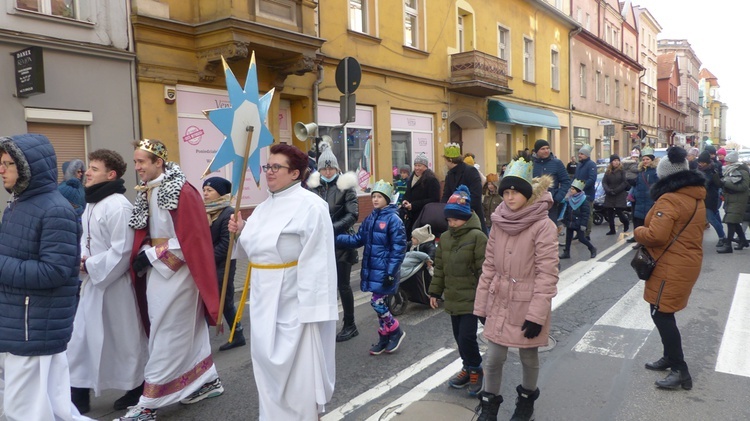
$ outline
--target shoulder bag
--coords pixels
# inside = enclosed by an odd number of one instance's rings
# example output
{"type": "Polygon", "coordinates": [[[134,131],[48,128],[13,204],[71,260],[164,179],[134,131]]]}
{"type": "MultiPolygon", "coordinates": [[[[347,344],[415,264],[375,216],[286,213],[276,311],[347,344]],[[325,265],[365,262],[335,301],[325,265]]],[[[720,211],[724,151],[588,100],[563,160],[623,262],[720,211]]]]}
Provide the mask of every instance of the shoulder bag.
{"type": "Polygon", "coordinates": [[[689,224],[692,220],[697,210],[698,204],[696,200],[696,207],[690,219],[672,240],[658,259],[654,259],[643,245],[639,245],[633,258],[631,264],[640,280],[648,280],[656,266],[658,261],[667,251],[689,224]]]}

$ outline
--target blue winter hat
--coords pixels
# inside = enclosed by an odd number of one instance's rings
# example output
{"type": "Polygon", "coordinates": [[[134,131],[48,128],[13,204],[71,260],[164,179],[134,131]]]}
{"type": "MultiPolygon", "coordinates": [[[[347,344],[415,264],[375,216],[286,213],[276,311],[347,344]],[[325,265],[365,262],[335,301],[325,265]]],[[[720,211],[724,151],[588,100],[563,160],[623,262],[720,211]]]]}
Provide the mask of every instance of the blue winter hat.
{"type": "Polygon", "coordinates": [[[220,196],[224,196],[232,191],[232,186],[230,181],[221,177],[212,177],[205,180],[203,184],[203,187],[209,186],[215,190],[220,196]]]}
{"type": "Polygon", "coordinates": [[[453,218],[461,220],[467,220],[472,216],[470,193],[468,188],[464,185],[459,185],[455,192],[450,196],[444,209],[444,214],[445,218],[453,218]]]}
{"type": "Polygon", "coordinates": [[[70,202],[79,217],[83,214],[86,203],[85,198],[85,191],[81,181],[77,178],[71,178],[59,184],[58,189],[63,196],[70,202]]]}

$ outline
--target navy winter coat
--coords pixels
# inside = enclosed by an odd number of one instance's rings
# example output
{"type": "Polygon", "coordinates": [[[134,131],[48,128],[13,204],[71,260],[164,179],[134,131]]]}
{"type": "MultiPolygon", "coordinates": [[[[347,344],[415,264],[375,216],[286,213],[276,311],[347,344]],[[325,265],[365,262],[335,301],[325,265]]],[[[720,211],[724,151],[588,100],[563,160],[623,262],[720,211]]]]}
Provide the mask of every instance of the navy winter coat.
{"type": "Polygon", "coordinates": [[[384,208],[375,210],[362,222],[357,233],[353,235],[347,235],[343,234],[336,237],[336,247],[356,248],[364,246],[361,273],[361,291],[381,294],[393,294],[397,291],[400,274],[400,268],[406,253],[407,245],[404,225],[398,215],[398,207],[394,204],[390,204],[384,208]],[[384,289],[383,282],[389,276],[393,276],[395,280],[394,284],[388,289],[384,289]]]}
{"type": "Polygon", "coordinates": [[[575,230],[585,230],[588,222],[590,210],[590,203],[588,200],[584,200],[578,208],[574,210],[568,202],[566,204],[561,222],[568,228],[575,230]]]}
{"type": "Polygon", "coordinates": [[[634,218],[645,219],[649,211],[654,204],[654,201],[651,196],[650,191],[651,188],[659,179],[656,172],[656,167],[659,161],[653,161],[649,166],[644,168],[642,164],[638,166],[640,170],[636,179],[636,183],[632,190],[635,203],[633,216],[634,218]]]}
{"type": "Polygon", "coordinates": [[[562,203],[570,187],[572,182],[564,164],[551,153],[548,158],[543,159],[535,157],[533,163],[533,177],[535,178],[544,175],[551,175],[553,182],[549,189],[555,203],[562,203]]]}
{"type": "Polygon", "coordinates": [[[19,174],[17,182],[11,190],[14,199],[4,211],[0,228],[0,351],[22,356],[52,355],[65,351],[71,335],[76,307],[80,258],[77,217],[71,205],[58,191],[56,182],[57,176],[56,156],[52,146],[45,136],[33,134],[0,138],[0,148],[14,159],[19,174]]]}
{"type": "Polygon", "coordinates": [[[597,175],[597,165],[589,158],[580,161],[576,169],[575,179],[581,180],[585,182],[583,191],[586,195],[588,201],[593,201],[595,197],[595,187],[597,175]]]}

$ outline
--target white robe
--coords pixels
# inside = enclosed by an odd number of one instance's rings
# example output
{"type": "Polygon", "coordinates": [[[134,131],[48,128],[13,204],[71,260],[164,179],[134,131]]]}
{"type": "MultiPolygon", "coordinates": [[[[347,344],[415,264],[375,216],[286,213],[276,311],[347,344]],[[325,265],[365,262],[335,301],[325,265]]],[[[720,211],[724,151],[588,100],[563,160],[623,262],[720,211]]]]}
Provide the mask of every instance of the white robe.
{"type": "MultiPolygon", "coordinates": [[[[150,321],[149,358],[145,368],[145,382],[144,394],[138,404],[148,408],[159,408],[178,402],[200,388],[204,384],[219,377],[212,359],[207,321],[204,316],[204,306],[197,287],[186,263],[174,271],[157,257],[155,247],[144,247],[153,267],[148,269],[147,286],[148,309],[150,321]]],[[[150,196],[149,234],[151,238],[168,238],[168,250],[184,262],[184,257],[175,230],[170,211],[158,208],[157,201],[159,187],[154,187],[150,196]]],[[[163,175],[147,184],[151,185],[161,182],[163,175]]]]}
{"type": "Polygon", "coordinates": [[[81,273],[82,287],[72,335],[67,351],[70,368],[71,387],[92,388],[97,397],[105,389],[132,390],[144,381],[143,372],[147,357],[147,339],[140,319],[131,278],[128,272],[134,233],[127,224],[133,207],[123,194],[113,194],[96,203],[89,203],[82,217],[83,233],[81,240],[81,255],[87,257],[86,266],[89,274],[81,273]]]}
{"type": "Polygon", "coordinates": [[[240,236],[238,254],[245,252],[251,264],[274,265],[298,261],[297,266],[281,269],[252,268],[249,308],[252,364],[260,401],[259,409],[261,421],[289,420],[314,421],[332,396],[335,380],[335,332],[338,315],[336,288],[337,283],[333,231],[327,203],[319,197],[297,184],[281,192],[272,194],[254,210],[240,236]]]}

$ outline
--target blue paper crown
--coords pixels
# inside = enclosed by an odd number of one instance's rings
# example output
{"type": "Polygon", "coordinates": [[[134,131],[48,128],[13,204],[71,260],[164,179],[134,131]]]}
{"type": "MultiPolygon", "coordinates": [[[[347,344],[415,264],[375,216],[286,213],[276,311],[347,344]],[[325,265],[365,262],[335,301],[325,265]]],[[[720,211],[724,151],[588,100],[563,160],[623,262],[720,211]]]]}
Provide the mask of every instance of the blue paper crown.
{"type": "Polygon", "coordinates": [[[392,198],[393,190],[391,183],[385,181],[382,179],[377,182],[374,185],[372,192],[378,192],[386,196],[389,200],[392,198]]]}
{"type": "Polygon", "coordinates": [[[512,176],[521,178],[525,180],[530,184],[532,183],[533,175],[533,163],[529,161],[526,161],[523,157],[519,157],[517,160],[513,160],[509,163],[503,176],[503,178],[512,176]]]}

